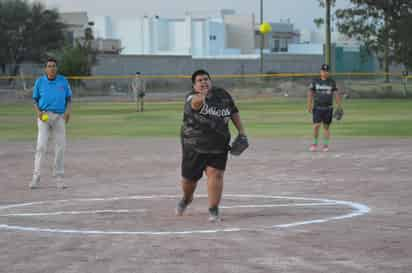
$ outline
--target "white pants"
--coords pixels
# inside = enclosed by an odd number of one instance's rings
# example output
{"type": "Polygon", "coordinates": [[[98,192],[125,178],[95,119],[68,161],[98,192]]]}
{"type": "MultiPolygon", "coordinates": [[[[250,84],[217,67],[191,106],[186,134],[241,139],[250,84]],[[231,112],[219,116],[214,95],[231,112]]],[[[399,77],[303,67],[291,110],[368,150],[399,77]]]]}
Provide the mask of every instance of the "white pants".
{"type": "Polygon", "coordinates": [[[38,130],[38,134],[36,151],[35,155],[34,170],[33,177],[40,177],[41,171],[41,166],[46,154],[48,144],[49,136],[52,135],[54,139],[55,143],[55,153],[53,175],[59,177],[63,177],[64,173],[64,155],[66,140],[65,125],[65,121],[63,115],[47,112],[49,119],[46,123],[37,118],[38,130]]]}

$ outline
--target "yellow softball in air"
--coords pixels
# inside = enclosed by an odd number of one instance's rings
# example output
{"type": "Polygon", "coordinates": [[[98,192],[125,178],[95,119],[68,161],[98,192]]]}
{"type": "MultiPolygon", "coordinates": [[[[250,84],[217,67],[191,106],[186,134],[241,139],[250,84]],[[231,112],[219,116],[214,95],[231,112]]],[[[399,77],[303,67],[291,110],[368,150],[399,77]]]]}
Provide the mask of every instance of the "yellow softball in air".
{"type": "Polygon", "coordinates": [[[261,24],[259,29],[262,34],[266,34],[272,31],[272,28],[270,24],[271,23],[265,22],[261,24]]]}
{"type": "Polygon", "coordinates": [[[49,116],[45,113],[44,112],[41,116],[41,120],[44,122],[47,122],[49,120],[49,116]]]}

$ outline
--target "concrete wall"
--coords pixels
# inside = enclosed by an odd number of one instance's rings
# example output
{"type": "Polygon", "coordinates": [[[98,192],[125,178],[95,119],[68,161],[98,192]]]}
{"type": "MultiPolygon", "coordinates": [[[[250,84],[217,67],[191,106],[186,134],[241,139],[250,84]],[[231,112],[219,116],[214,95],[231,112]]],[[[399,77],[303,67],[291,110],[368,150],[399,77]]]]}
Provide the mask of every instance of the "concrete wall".
{"type": "Polygon", "coordinates": [[[100,55],[98,58],[98,64],[93,68],[92,73],[95,75],[133,75],[138,71],[146,75],[163,75],[172,74],[189,73],[191,66],[191,56],[161,56],[157,55],[153,56],[141,55],[100,55]]]}
{"type": "MultiPolygon", "coordinates": [[[[190,74],[196,69],[203,68],[209,70],[214,74],[235,74],[258,73],[259,69],[259,58],[246,58],[242,59],[234,58],[193,58],[190,56],[155,56],[133,55],[122,55],[118,56],[106,55],[102,55],[98,57],[98,65],[95,66],[92,72],[96,75],[133,75],[137,70],[146,75],[171,75],[190,74]]],[[[281,73],[292,72],[301,73],[318,72],[319,68],[323,61],[322,55],[292,55],[270,54],[264,56],[264,72],[270,72],[281,73]]]]}
{"type": "MultiPolygon", "coordinates": [[[[238,74],[259,73],[259,59],[254,56],[242,59],[236,58],[193,58],[187,54],[186,56],[160,55],[151,56],[145,55],[110,55],[98,55],[98,64],[92,68],[92,75],[112,75],[116,76],[133,75],[138,71],[145,75],[190,75],[195,69],[207,69],[213,74],[238,74]]],[[[278,73],[317,73],[323,61],[323,57],[319,55],[288,55],[273,54],[264,56],[264,71],[278,73]]],[[[42,73],[44,65],[24,64],[20,67],[25,75],[38,75],[42,73]]],[[[6,75],[11,74],[10,67],[6,65],[6,75]]]]}
{"type": "Polygon", "coordinates": [[[323,55],[308,55],[280,54],[270,54],[265,56],[264,63],[264,71],[270,71],[278,73],[317,73],[319,70],[319,68],[323,62],[323,55]]]}

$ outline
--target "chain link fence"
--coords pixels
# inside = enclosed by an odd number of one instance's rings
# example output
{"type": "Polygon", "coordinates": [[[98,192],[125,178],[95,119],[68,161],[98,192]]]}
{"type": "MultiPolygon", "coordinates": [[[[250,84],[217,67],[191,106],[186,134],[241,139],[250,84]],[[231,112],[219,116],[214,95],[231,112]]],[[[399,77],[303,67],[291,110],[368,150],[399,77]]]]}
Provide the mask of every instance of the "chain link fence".
{"type": "MultiPolygon", "coordinates": [[[[279,96],[298,97],[306,96],[310,82],[317,74],[251,74],[247,75],[212,75],[213,85],[225,88],[234,96],[238,98],[250,98],[279,96]]],[[[386,75],[382,73],[371,74],[365,73],[344,73],[331,75],[336,81],[339,89],[348,98],[412,98],[412,77],[399,74],[390,74],[388,83],[386,79],[386,75]]],[[[89,77],[68,77],[73,91],[74,100],[87,101],[133,101],[135,97],[133,89],[133,82],[136,76],[93,76],[89,77]]],[[[191,83],[190,76],[184,75],[170,75],[168,76],[141,76],[145,86],[145,100],[165,101],[183,99],[184,95],[191,90],[191,83]]],[[[0,77],[0,102],[26,101],[31,99],[32,90],[36,77],[32,76],[0,77]]]]}

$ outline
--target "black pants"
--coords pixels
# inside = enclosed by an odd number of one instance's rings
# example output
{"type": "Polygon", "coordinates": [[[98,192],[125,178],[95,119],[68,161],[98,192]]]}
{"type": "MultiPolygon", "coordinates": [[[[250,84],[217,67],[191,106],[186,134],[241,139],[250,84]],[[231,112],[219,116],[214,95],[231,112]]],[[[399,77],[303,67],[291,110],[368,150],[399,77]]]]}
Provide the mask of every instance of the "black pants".
{"type": "Polygon", "coordinates": [[[202,177],[203,173],[207,167],[211,167],[220,170],[225,170],[228,156],[228,152],[217,154],[203,153],[199,153],[192,148],[188,148],[184,147],[182,150],[183,155],[181,168],[182,172],[182,177],[188,180],[193,181],[198,181],[202,177]]]}
{"type": "Polygon", "coordinates": [[[333,109],[332,107],[318,108],[315,107],[313,110],[313,123],[323,123],[327,125],[331,124],[332,122],[333,113],[333,109]]]}

